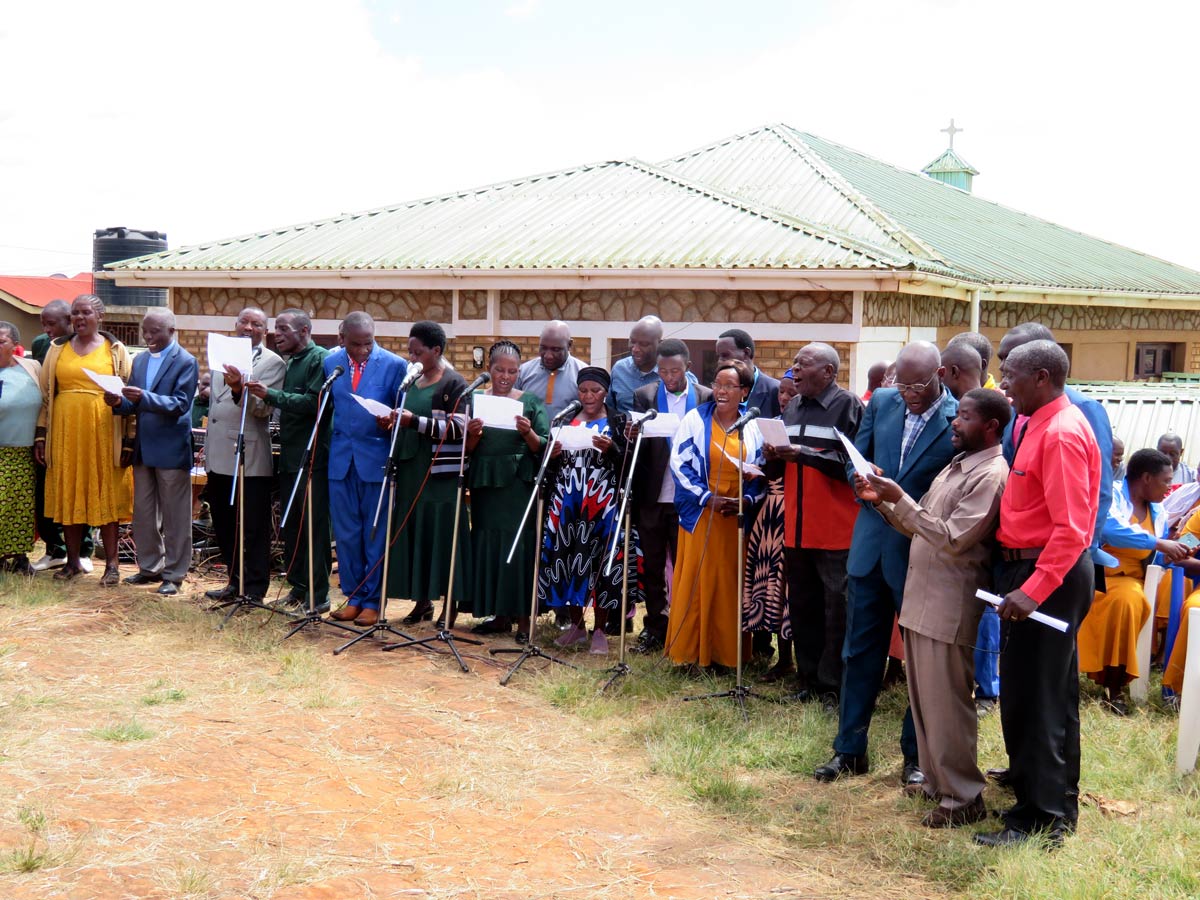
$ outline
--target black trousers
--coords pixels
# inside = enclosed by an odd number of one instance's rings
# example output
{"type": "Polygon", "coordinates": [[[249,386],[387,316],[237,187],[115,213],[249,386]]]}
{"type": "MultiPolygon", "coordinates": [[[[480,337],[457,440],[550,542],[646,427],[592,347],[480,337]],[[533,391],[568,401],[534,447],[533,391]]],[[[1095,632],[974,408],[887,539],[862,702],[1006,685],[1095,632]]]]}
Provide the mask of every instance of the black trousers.
{"type": "MultiPolygon", "coordinates": [[[[1000,698],[1002,729],[1010,762],[1010,777],[1017,803],[1004,815],[1008,827],[1024,832],[1054,828],[1073,830],[1077,820],[1080,766],[1079,682],[1077,644],[1077,630],[1093,600],[1094,568],[1086,550],[1067,574],[1062,585],[1041,604],[1040,612],[1069,622],[1066,634],[1029,619],[1019,622],[1002,622],[1000,665],[1000,698]]],[[[1035,559],[999,563],[996,578],[996,592],[1002,595],[1019,588],[1036,567],[1035,559]]]]}
{"type": "Polygon", "coordinates": [[[784,547],[788,586],[788,600],[798,675],[804,688],[837,694],[842,683],[842,653],[846,630],[848,550],[827,550],[797,549],[784,547]]]}
{"type": "Polygon", "coordinates": [[[643,582],[645,601],[644,632],[661,640],[665,640],[668,618],[667,586],[665,572],[668,559],[674,564],[676,556],[679,526],[677,513],[673,503],[654,503],[636,507],[635,518],[643,556],[643,582]]]}
{"type": "MultiPolygon", "coordinates": [[[[64,532],[62,526],[45,515],[45,492],[46,468],[35,462],[35,524],[37,536],[44,542],[47,554],[54,558],[65,558],[67,554],[64,532]]],[[[81,557],[92,557],[94,550],[94,545],[90,526],[83,530],[80,551],[81,557]]]]}
{"type": "Polygon", "coordinates": [[[244,557],[245,584],[239,584],[239,540],[236,499],[230,504],[230,494],[233,481],[232,476],[215,473],[208,473],[208,494],[214,532],[216,536],[222,559],[228,570],[230,583],[242,595],[261,598],[265,596],[269,587],[272,532],[271,499],[272,476],[245,477],[244,483],[245,538],[244,557]]]}
{"type": "MultiPolygon", "coordinates": [[[[286,507],[298,475],[303,477],[297,491],[292,510],[281,530],[288,583],[294,592],[308,597],[308,538],[307,534],[306,473],[279,473],[278,478],[280,502],[286,507]]],[[[318,606],[327,600],[331,567],[331,549],[328,481],[326,468],[314,470],[311,481],[313,516],[313,563],[314,601],[318,606]]]]}

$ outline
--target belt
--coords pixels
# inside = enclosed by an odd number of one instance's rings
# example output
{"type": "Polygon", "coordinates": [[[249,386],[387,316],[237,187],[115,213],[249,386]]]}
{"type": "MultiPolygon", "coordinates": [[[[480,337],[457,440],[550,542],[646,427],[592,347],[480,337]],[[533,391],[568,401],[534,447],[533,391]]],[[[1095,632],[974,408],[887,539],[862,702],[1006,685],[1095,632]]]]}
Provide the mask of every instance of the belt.
{"type": "Polygon", "coordinates": [[[1008,562],[1012,562],[1024,560],[1037,560],[1044,549],[1043,547],[1033,548],[1011,548],[1001,547],[1000,550],[1001,559],[1008,562]]]}

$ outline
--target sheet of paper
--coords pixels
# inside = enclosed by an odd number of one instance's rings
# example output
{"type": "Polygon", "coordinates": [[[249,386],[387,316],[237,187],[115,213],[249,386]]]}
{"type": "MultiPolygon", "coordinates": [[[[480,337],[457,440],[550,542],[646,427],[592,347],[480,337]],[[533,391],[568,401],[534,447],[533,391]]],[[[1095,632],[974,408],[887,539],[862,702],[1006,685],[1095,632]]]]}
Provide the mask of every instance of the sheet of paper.
{"type": "Polygon", "coordinates": [[[845,436],[842,432],[836,431],[837,435],[847,452],[857,473],[865,478],[875,474],[875,469],[858,450],[850,439],[845,436]]]}
{"type": "Polygon", "coordinates": [[[777,448],[789,446],[790,442],[787,428],[780,419],[764,418],[756,419],[756,424],[763,438],[766,445],[777,448]]]}
{"type": "Polygon", "coordinates": [[[84,371],[90,379],[105,391],[109,393],[120,394],[125,385],[123,381],[117,376],[113,375],[103,375],[86,368],[82,371],[84,371]]]}
{"type": "MultiPolygon", "coordinates": [[[[1029,618],[1064,633],[1068,630],[1068,623],[1060,619],[1043,614],[1038,611],[1034,611],[1030,614],[1029,618]]],[[[997,607],[1003,602],[1004,598],[980,589],[976,591],[976,597],[992,605],[997,607]]]]}
{"type": "Polygon", "coordinates": [[[583,426],[564,426],[558,430],[556,439],[560,442],[564,451],[595,450],[592,439],[600,433],[596,430],[583,426]]]}
{"type": "MultiPolygon", "coordinates": [[[[646,438],[657,437],[673,438],[680,424],[680,417],[674,413],[664,413],[660,412],[644,426],[643,433],[646,438]]],[[[640,421],[647,413],[634,411],[629,414],[634,421],[640,421]]]]}
{"type": "Polygon", "coordinates": [[[523,406],[520,401],[507,397],[500,397],[489,394],[478,393],[472,396],[473,410],[472,416],[482,420],[485,427],[489,427],[508,430],[516,430],[515,417],[523,415],[523,406]]]}
{"type": "Polygon", "coordinates": [[[252,345],[249,337],[233,337],[209,332],[207,346],[208,366],[212,372],[223,372],[227,365],[237,369],[247,378],[252,372],[252,345]]]}
{"type": "Polygon", "coordinates": [[[742,468],[745,474],[749,476],[761,477],[765,474],[759,467],[748,461],[743,466],[740,460],[725,450],[724,454],[727,459],[734,464],[735,467],[742,468]]]}
{"type": "Polygon", "coordinates": [[[360,396],[352,393],[351,396],[370,414],[377,417],[385,417],[390,415],[392,410],[389,406],[373,399],[360,396]]]}

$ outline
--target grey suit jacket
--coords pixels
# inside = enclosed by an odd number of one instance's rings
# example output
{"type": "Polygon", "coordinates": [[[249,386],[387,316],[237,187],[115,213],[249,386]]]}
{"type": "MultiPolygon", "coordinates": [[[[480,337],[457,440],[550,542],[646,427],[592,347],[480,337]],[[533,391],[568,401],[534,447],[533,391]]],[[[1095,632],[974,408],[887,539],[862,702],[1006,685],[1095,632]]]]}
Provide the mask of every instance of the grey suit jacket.
{"type": "MultiPolygon", "coordinates": [[[[207,433],[205,441],[206,468],[208,472],[229,476],[234,474],[236,444],[242,409],[234,400],[221,372],[213,372],[207,433]]],[[[247,392],[244,399],[248,402],[245,430],[245,475],[249,477],[274,475],[274,468],[269,431],[270,407],[247,392]]],[[[252,366],[252,378],[271,388],[278,389],[282,387],[286,369],[284,361],[276,354],[261,346],[252,366]]]]}

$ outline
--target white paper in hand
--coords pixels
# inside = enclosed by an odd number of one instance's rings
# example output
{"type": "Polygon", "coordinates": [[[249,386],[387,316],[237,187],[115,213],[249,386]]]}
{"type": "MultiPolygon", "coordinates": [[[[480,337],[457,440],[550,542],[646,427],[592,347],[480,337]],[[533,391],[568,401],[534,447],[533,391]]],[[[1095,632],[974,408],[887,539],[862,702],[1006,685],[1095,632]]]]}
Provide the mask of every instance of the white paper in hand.
{"type": "Polygon", "coordinates": [[[851,440],[838,430],[837,434],[850,458],[855,471],[864,478],[875,475],[875,469],[872,465],[858,450],[851,440]]]}
{"type": "MultiPolygon", "coordinates": [[[[1200,497],[1200,481],[1182,485],[1171,492],[1165,499],[1163,503],[1168,525],[1173,525],[1193,509],[1200,497]]],[[[1121,489],[1118,487],[1114,487],[1114,492],[1121,489]]]]}
{"type": "Polygon", "coordinates": [[[599,435],[600,431],[583,426],[568,426],[559,429],[556,436],[564,451],[572,451],[595,450],[592,438],[599,435]]]}
{"type": "MultiPolygon", "coordinates": [[[[643,435],[648,438],[660,437],[673,438],[680,424],[680,419],[677,414],[659,412],[655,418],[650,420],[642,429],[643,435]]],[[[629,414],[634,422],[641,421],[647,413],[634,411],[629,414]]]]}
{"type": "Polygon", "coordinates": [[[482,420],[485,427],[489,427],[508,430],[516,430],[515,417],[523,415],[523,407],[520,401],[507,397],[502,397],[480,393],[473,396],[473,417],[482,420]]]}
{"type": "Polygon", "coordinates": [[[735,457],[727,451],[723,451],[726,457],[736,467],[741,469],[746,476],[763,477],[764,473],[759,467],[748,461],[743,465],[739,459],[735,457]]]}
{"type": "Polygon", "coordinates": [[[756,424],[763,437],[765,445],[775,448],[781,448],[790,446],[790,440],[786,427],[780,419],[760,418],[756,420],[756,424]]]}
{"type": "Polygon", "coordinates": [[[376,400],[360,396],[352,393],[351,395],[367,412],[376,417],[386,417],[391,415],[392,409],[388,406],[376,400]]]}
{"type": "Polygon", "coordinates": [[[114,375],[106,375],[98,373],[84,367],[85,374],[105,392],[120,395],[125,385],[119,377],[114,375]]]}
{"type": "Polygon", "coordinates": [[[252,375],[252,345],[249,337],[233,337],[209,332],[207,346],[208,364],[210,371],[220,373],[228,366],[240,371],[245,379],[252,375]]]}
{"type": "MultiPolygon", "coordinates": [[[[1030,613],[1029,618],[1064,633],[1068,630],[1069,626],[1067,622],[1036,611],[1030,613]]],[[[975,592],[977,598],[997,607],[1004,601],[1003,597],[979,589],[975,592]]]]}

